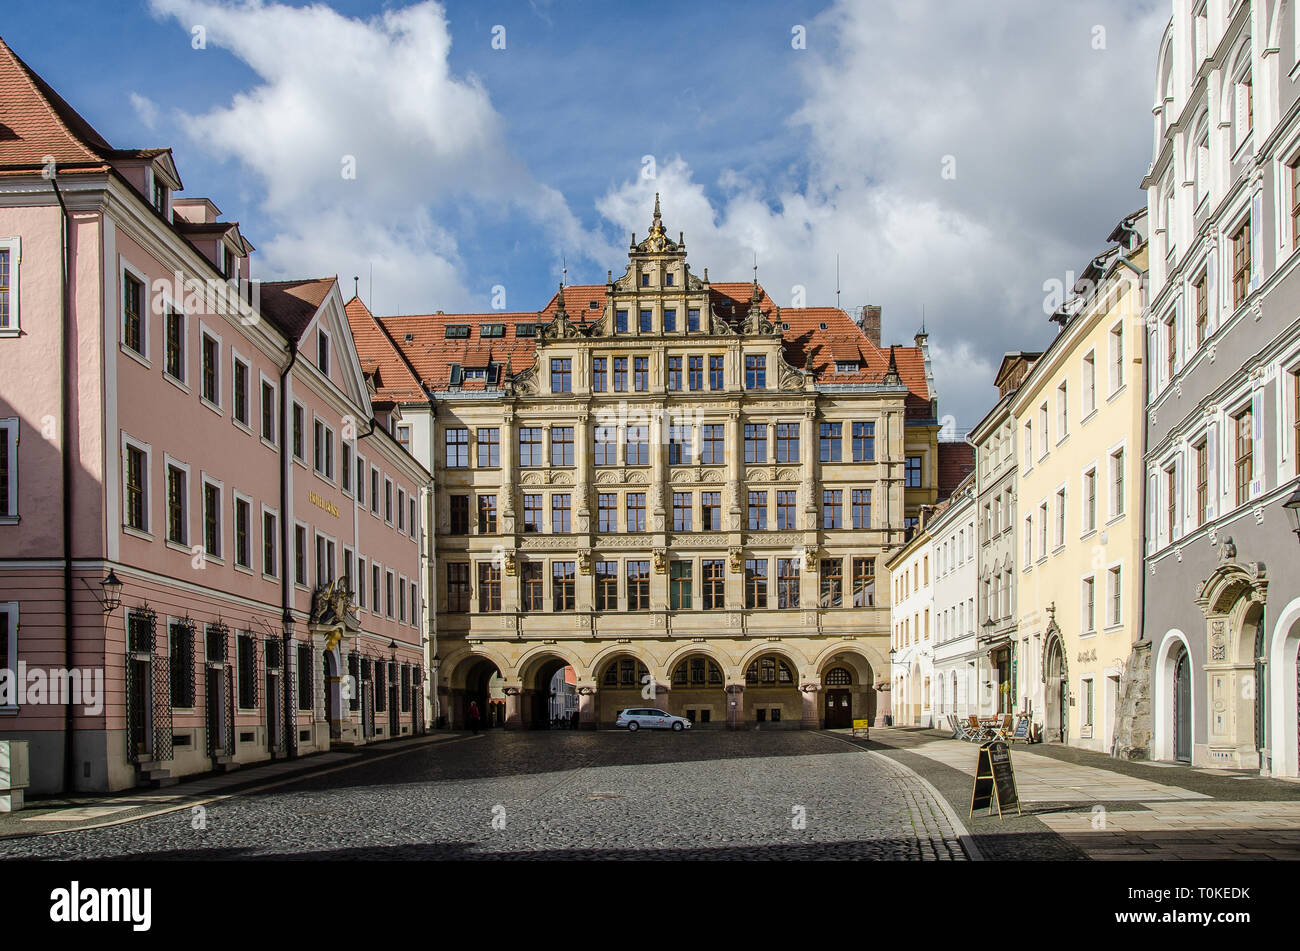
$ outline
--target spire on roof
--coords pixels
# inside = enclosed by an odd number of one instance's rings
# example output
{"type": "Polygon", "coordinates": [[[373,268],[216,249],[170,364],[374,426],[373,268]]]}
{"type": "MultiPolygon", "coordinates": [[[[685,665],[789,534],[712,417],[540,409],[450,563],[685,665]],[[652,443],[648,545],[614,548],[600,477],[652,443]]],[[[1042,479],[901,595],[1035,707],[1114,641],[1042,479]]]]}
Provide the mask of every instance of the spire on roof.
{"type": "Polygon", "coordinates": [[[902,383],[896,360],[895,345],[890,344],[890,357],[889,366],[882,380],[882,384],[890,386],[900,386],[902,383]]]}
{"type": "Polygon", "coordinates": [[[660,204],[660,196],[658,192],[655,193],[655,202],[653,216],[652,229],[656,226],[662,227],[660,204]]]}
{"type": "Polygon", "coordinates": [[[565,309],[564,298],[564,287],[561,283],[557,295],[557,305],[556,318],[563,316],[567,318],[567,313],[565,309]]]}

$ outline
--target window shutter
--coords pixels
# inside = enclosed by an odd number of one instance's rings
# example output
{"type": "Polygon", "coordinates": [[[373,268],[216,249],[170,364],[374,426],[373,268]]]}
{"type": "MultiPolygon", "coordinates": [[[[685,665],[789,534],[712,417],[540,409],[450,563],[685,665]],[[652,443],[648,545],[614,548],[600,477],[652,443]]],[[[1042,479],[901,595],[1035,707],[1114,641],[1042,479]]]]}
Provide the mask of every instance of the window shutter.
{"type": "Polygon", "coordinates": [[[1263,460],[1264,445],[1263,440],[1263,389],[1256,389],[1252,395],[1252,472],[1251,497],[1255,498],[1263,493],[1263,475],[1264,471],[1263,460]]]}
{"type": "Polygon", "coordinates": [[[1251,222],[1251,272],[1250,287],[1253,291],[1259,287],[1262,279],[1262,192],[1257,190],[1252,199],[1251,222]]]}
{"type": "Polygon", "coordinates": [[[1219,492],[1216,479],[1217,467],[1217,424],[1211,423],[1207,429],[1206,438],[1207,478],[1207,519],[1213,519],[1217,509],[1216,502],[1219,492]]]}

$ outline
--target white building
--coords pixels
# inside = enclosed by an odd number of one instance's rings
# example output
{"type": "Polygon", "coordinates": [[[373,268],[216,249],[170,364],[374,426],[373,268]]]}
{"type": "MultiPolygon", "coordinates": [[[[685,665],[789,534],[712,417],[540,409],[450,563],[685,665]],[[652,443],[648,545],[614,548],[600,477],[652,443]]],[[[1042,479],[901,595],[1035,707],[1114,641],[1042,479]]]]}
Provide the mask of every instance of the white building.
{"type": "Polygon", "coordinates": [[[934,591],[932,583],[933,547],[925,516],[929,510],[923,509],[922,524],[886,565],[892,586],[891,621],[892,698],[893,726],[935,726],[933,710],[933,655],[932,622],[934,611],[934,591]]]}
{"type": "Polygon", "coordinates": [[[927,523],[934,559],[933,605],[935,630],[933,653],[933,704],[937,725],[945,727],[947,715],[965,716],[984,713],[979,701],[977,677],[978,647],[976,633],[977,549],[976,529],[975,480],[973,475],[968,477],[949,499],[939,507],[927,523]]]}

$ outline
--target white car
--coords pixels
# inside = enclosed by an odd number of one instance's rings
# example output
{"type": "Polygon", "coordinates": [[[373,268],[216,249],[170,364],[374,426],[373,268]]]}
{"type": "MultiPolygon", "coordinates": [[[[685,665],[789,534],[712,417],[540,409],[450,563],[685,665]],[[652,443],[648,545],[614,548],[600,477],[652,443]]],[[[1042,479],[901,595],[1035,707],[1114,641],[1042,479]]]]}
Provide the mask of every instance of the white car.
{"type": "Polygon", "coordinates": [[[654,729],[670,729],[676,731],[681,731],[692,727],[691,721],[683,717],[672,715],[662,710],[651,708],[629,708],[619,712],[615,726],[634,732],[641,728],[654,729]]]}

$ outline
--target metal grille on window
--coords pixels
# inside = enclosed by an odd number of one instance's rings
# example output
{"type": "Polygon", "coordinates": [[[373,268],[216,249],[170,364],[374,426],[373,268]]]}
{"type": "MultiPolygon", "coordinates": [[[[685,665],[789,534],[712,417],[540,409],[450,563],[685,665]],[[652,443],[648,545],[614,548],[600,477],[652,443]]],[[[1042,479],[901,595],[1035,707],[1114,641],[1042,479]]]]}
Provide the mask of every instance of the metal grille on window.
{"type": "Polygon", "coordinates": [[[196,705],[195,648],[196,625],[190,618],[186,617],[172,626],[172,639],[171,654],[172,658],[170,691],[172,706],[176,708],[190,709],[196,705]]]}
{"type": "Polygon", "coordinates": [[[127,717],[127,760],[137,764],[143,756],[149,756],[148,735],[154,711],[150,709],[150,695],[155,694],[151,664],[157,613],[147,608],[132,611],[128,616],[127,631],[127,649],[124,658],[127,717]]]}
{"type": "Polygon", "coordinates": [[[415,704],[413,714],[413,732],[417,734],[422,733],[424,729],[424,706],[422,690],[422,669],[416,666],[412,671],[413,690],[415,697],[415,704]]]}
{"type": "Polygon", "coordinates": [[[153,681],[153,730],[151,758],[159,763],[173,760],[173,711],[171,697],[171,678],[169,658],[161,653],[154,656],[152,665],[153,681]]]}
{"type": "MultiPolygon", "coordinates": [[[[227,661],[224,670],[224,683],[226,699],[225,708],[225,722],[224,747],[227,754],[233,756],[235,751],[235,681],[233,669],[227,661]]],[[[232,641],[235,634],[222,624],[225,656],[228,660],[232,652],[232,641]]]]}
{"type": "Polygon", "coordinates": [[[381,713],[386,709],[387,687],[387,663],[376,663],[374,672],[375,678],[375,690],[376,710],[381,713]]]}
{"type": "Polygon", "coordinates": [[[348,671],[351,679],[349,701],[349,709],[353,711],[358,710],[361,704],[361,673],[359,657],[355,652],[348,655],[348,671]]]}
{"type": "Polygon", "coordinates": [[[273,690],[272,683],[283,686],[282,673],[282,646],[278,640],[268,638],[265,642],[265,662],[267,678],[266,715],[268,734],[268,748],[274,752],[284,751],[286,730],[283,716],[283,708],[280,701],[283,691],[273,690]]]}
{"type": "Polygon", "coordinates": [[[410,666],[406,664],[401,664],[401,711],[404,713],[411,711],[411,670],[410,666]]]}

